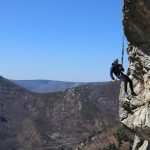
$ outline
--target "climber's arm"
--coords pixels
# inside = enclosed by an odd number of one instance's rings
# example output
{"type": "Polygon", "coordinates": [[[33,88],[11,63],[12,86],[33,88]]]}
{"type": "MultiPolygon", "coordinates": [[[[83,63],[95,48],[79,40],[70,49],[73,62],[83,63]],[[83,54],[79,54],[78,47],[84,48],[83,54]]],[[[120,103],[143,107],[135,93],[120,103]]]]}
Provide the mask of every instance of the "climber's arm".
{"type": "Polygon", "coordinates": [[[120,71],[124,72],[124,69],[122,65],[121,66],[121,63],[119,67],[120,71]]]}
{"type": "Polygon", "coordinates": [[[110,76],[112,80],[116,80],[115,79],[113,75],[113,67],[111,67],[110,70],[110,76]]]}

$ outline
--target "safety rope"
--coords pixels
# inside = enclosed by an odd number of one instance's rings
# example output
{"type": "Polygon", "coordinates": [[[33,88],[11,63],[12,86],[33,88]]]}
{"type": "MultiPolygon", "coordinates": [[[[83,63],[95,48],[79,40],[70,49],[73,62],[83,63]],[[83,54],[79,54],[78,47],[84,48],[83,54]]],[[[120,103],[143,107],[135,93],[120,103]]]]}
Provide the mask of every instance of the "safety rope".
{"type": "Polygon", "coordinates": [[[124,59],[124,33],[123,35],[122,48],[122,54],[121,63],[123,67],[124,59]]]}
{"type": "MultiPolygon", "coordinates": [[[[123,29],[123,34],[122,47],[122,54],[121,63],[123,67],[124,59],[124,37],[125,39],[124,31],[124,27],[123,29]]],[[[124,0],[122,0],[122,6],[123,10],[125,8],[124,5],[125,7],[124,2],[125,4],[124,0]]],[[[123,18],[122,17],[122,19],[123,19],[123,18]]]]}

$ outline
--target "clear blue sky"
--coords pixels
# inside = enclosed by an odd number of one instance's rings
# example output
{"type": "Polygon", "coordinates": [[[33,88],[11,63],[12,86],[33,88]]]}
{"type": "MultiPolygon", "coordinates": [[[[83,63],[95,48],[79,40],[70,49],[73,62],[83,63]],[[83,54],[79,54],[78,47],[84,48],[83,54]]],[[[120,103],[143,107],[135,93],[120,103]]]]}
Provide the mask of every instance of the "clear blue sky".
{"type": "MultiPolygon", "coordinates": [[[[70,81],[110,81],[109,73],[110,65],[115,57],[121,58],[122,32],[122,0],[44,0],[1,0],[0,5],[0,74],[5,77],[11,79],[44,79],[70,81]]],[[[127,68],[127,56],[125,59],[125,68],[127,68]]]]}

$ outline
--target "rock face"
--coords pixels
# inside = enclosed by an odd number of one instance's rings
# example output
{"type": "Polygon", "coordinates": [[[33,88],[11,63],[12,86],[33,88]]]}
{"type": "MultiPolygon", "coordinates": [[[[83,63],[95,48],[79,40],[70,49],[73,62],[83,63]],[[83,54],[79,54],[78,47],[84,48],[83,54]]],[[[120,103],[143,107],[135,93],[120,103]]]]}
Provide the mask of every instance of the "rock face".
{"type": "Polygon", "coordinates": [[[150,21],[150,1],[148,0],[124,0],[123,13],[123,22],[125,34],[129,42],[127,51],[128,53],[129,64],[128,73],[129,77],[133,80],[135,92],[139,95],[135,97],[123,97],[123,84],[121,85],[120,100],[120,119],[123,124],[130,129],[136,135],[134,144],[133,149],[134,150],[140,149],[141,150],[145,150],[149,149],[150,131],[150,33],[150,27],[149,29],[150,21]]]}
{"type": "Polygon", "coordinates": [[[150,34],[149,36],[150,30],[149,26],[150,24],[150,1],[148,0],[124,0],[123,15],[123,20],[125,35],[126,35],[129,42],[133,44],[139,45],[146,44],[150,43],[150,34]]]}

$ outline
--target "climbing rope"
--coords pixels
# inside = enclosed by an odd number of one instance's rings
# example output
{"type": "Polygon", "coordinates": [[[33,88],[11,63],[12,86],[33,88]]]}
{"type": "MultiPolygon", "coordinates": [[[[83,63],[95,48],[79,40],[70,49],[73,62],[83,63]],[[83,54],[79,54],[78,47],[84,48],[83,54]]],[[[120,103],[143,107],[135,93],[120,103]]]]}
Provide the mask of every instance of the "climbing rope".
{"type": "MultiPolygon", "coordinates": [[[[123,34],[122,47],[122,54],[121,63],[123,67],[124,59],[124,39],[125,37],[124,32],[124,28],[123,30],[123,34]]],[[[124,0],[122,0],[122,8],[124,9],[125,8],[124,5],[124,0]]]]}
{"type": "Polygon", "coordinates": [[[123,67],[124,59],[124,34],[123,34],[122,47],[122,54],[121,63],[123,67]]]}

